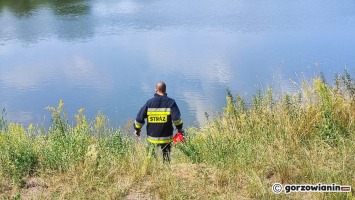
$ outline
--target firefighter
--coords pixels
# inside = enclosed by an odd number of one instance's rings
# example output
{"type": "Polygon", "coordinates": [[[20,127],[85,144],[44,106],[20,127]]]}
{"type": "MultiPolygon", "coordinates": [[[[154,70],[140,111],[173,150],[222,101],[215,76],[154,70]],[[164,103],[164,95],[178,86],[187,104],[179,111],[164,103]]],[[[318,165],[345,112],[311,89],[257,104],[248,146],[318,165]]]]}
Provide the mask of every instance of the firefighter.
{"type": "Polygon", "coordinates": [[[141,129],[145,123],[145,119],[147,118],[147,138],[148,144],[151,148],[152,152],[151,153],[155,154],[155,148],[161,147],[163,154],[163,160],[169,162],[170,162],[171,143],[173,136],[173,132],[174,130],[173,125],[177,128],[178,132],[183,133],[183,122],[181,118],[179,109],[174,99],[168,97],[166,91],[166,84],[163,82],[158,82],[155,87],[155,93],[153,98],[149,99],[141,109],[137,115],[136,119],[134,123],[135,134],[138,138],[140,135],[141,129]]]}

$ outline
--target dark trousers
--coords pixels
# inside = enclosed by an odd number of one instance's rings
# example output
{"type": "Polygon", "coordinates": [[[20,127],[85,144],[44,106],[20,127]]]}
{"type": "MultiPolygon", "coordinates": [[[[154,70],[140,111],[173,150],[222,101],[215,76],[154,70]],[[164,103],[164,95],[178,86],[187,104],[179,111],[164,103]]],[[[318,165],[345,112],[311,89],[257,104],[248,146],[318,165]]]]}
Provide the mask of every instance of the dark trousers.
{"type": "Polygon", "coordinates": [[[163,161],[166,162],[170,162],[171,145],[171,143],[161,144],[155,144],[148,142],[148,148],[149,148],[148,150],[151,155],[155,157],[157,152],[156,152],[159,147],[161,148],[163,155],[163,161]]]}

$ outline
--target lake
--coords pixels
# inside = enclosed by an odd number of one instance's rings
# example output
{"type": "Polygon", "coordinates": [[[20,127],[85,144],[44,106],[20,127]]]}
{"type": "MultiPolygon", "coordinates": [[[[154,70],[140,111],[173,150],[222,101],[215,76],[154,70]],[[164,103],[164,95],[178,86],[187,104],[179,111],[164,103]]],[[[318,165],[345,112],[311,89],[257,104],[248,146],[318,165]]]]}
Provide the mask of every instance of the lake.
{"type": "Polygon", "coordinates": [[[312,1],[301,0],[295,1],[269,0],[271,1],[229,0],[179,0],[66,0],[62,1],[42,0],[0,0],[0,108],[6,108],[8,121],[21,123],[27,125],[31,123],[40,124],[47,124],[52,116],[44,107],[58,105],[59,100],[63,98],[65,108],[71,121],[79,108],[84,108],[87,116],[90,120],[99,112],[107,115],[112,126],[122,126],[130,119],[134,119],[139,109],[154,93],[154,86],[157,81],[166,81],[168,95],[176,100],[180,108],[184,122],[190,126],[199,126],[205,122],[205,112],[210,113],[221,111],[225,103],[226,88],[247,98],[258,91],[272,85],[276,92],[291,92],[299,89],[293,82],[299,83],[303,79],[308,79],[322,72],[331,83],[335,74],[343,72],[345,67],[354,78],[355,70],[355,2],[351,0],[331,1],[318,0],[312,1]]]}

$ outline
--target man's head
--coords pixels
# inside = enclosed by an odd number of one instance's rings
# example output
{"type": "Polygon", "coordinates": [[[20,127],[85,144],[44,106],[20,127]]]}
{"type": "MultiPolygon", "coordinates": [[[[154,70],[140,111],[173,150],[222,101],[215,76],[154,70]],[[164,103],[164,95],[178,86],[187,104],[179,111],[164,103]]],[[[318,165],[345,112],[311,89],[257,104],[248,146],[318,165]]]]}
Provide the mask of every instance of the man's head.
{"type": "Polygon", "coordinates": [[[166,84],[163,82],[158,82],[155,87],[155,92],[160,95],[164,95],[166,92],[166,84]]]}

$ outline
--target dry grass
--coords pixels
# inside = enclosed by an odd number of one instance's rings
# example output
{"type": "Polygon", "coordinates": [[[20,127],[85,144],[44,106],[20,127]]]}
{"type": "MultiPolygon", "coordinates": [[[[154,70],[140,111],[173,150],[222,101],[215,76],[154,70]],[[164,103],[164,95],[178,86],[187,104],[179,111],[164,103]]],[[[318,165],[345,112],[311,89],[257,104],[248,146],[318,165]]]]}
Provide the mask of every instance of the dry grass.
{"type": "Polygon", "coordinates": [[[256,95],[251,106],[247,108],[241,97],[234,98],[228,91],[227,98],[227,105],[223,113],[203,127],[188,129],[187,142],[174,146],[171,165],[164,164],[161,158],[156,159],[149,157],[144,143],[132,139],[126,135],[129,131],[130,124],[123,130],[114,130],[109,127],[107,118],[100,113],[92,122],[87,121],[83,109],[79,110],[74,127],[69,124],[61,101],[58,107],[47,107],[52,112],[53,122],[49,130],[31,125],[26,128],[19,124],[7,123],[3,117],[0,121],[0,198],[11,199],[193,199],[354,199],[354,193],[308,193],[274,194],[270,188],[276,182],[284,184],[329,184],[333,183],[353,186],[355,179],[355,133],[355,85],[346,72],[335,87],[331,87],[320,79],[314,79],[312,84],[305,82],[300,93],[279,95],[276,99],[271,90],[256,95]]]}

